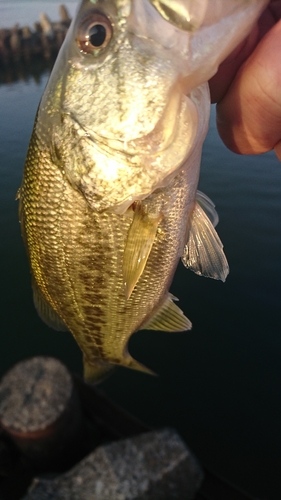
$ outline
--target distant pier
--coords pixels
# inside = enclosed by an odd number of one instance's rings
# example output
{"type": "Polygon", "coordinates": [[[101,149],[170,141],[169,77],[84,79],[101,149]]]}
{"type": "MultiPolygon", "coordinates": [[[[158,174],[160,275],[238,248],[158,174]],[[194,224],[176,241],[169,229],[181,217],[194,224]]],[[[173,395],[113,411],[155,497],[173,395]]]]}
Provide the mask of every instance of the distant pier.
{"type": "Polygon", "coordinates": [[[4,28],[0,29],[0,66],[2,70],[16,63],[30,62],[34,58],[42,57],[46,60],[54,59],[59,51],[65,37],[71,21],[71,19],[65,6],[60,4],[59,9],[59,16],[60,20],[56,22],[52,22],[46,14],[42,13],[38,22],[34,23],[34,29],[27,26],[20,27],[17,23],[11,28],[4,28]]]}

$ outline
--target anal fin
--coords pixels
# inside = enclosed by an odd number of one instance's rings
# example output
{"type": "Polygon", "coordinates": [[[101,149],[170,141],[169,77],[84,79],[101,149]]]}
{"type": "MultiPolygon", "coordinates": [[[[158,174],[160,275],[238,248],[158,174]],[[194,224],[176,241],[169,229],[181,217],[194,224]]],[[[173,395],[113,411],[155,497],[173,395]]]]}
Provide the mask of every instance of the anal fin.
{"type": "Polygon", "coordinates": [[[68,331],[68,328],[56,312],[43,296],[34,279],[32,280],[33,298],[34,304],[37,312],[42,321],[55,330],[60,331],[68,331]]]}
{"type": "Polygon", "coordinates": [[[151,318],[143,325],[142,325],[141,329],[166,331],[173,332],[183,331],[190,330],[192,327],[190,320],[186,317],[182,311],[172,300],[173,297],[169,292],[164,302],[161,306],[151,318]]]}
{"type": "Polygon", "coordinates": [[[125,289],[125,294],[127,299],[129,298],[144,269],[156,236],[158,225],[162,218],[162,215],[151,215],[148,213],[142,211],[141,203],[137,203],[134,212],[133,220],[128,233],[123,260],[123,277],[125,289]]]}

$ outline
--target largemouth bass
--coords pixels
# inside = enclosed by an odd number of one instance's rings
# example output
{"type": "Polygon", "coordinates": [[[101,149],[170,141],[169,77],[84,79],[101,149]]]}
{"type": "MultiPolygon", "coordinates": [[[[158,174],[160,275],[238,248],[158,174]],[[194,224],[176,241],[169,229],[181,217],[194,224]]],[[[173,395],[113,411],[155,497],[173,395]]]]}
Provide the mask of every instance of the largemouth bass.
{"type": "Polygon", "coordinates": [[[174,302],[175,298],[168,291],[179,260],[196,273],[224,281],[229,270],[221,242],[214,228],[218,219],[213,203],[197,189],[202,145],[208,128],[210,101],[207,80],[215,73],[219,63],[247,34],[267,1],[260,0],[83,0],[72,23],[39,106],[26,160],[23,181],[20,190],[20,217],[22,232],[30,262],[35,306],[41,318],[50,326],[58,330],[70,330],[84,354],[84,377],[90,381],[98,380],[116,365],[150,371],[131,357],[127,349],[128,340],[132,333],[141,329],[180,331],[191,329],[191,323],[174,302]]]}

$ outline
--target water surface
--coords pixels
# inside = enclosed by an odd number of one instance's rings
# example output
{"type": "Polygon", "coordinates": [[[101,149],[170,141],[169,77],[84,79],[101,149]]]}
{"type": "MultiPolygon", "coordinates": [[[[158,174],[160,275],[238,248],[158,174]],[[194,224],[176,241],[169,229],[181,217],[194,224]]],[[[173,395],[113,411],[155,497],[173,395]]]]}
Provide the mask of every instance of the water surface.
{"type": "MultiPolygon", "coordinates": [[[[121,368],[102,385],[110,396],[149,424],[157,426],[168,425],[176,427],[203,463],[260,498],[274,500],[281,498],[281,381],[281,329],[280,325],[281,273],[281,166],[273,153],[259,156],[240,157],[231,153],[223,146],[216,132],[213,108],[210,131],[204,146],[200,188],[215,201],[220,217],[218,228],[230,266],[230,274],[225,284],[193,275],[180,265],[171,290],[180,300],[180,306],[193,323],[193,331],[186,333],[138,332],[130,342],[130,351],[138,359],[160,375],[154,378],[121,368]]],[[[41,322],[33,308],[28,265],[20,234],[15,196],[20,183],[25,156],[37,106],[47,80],[47,72],[7,85],[0,85],[0,167],[1,171],[0,212],[0,270],[1,274],[0,355],[0,376],[17,361],[29,356],[45,354],[59,357],[70,369],[81,372],[81,354],[70,334],[53,332],[41,322]]]]}

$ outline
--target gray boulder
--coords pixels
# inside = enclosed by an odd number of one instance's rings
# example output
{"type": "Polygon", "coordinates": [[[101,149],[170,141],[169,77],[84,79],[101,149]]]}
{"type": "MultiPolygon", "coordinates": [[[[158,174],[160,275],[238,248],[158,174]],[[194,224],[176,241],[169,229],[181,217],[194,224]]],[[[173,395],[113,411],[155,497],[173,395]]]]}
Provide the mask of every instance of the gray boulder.
{"type": "Polygon", "coordinates": [[[193,500],[203,479],[203,473],[197,461],[182,440],[174,430],[165,428],[161,430],[142,434],[133,438],[118,441],[99,447],[68,472],[52,480],[35,479],[29,491],[23,500],[171,500],[175,499],[186,500],[193,500]]]}

